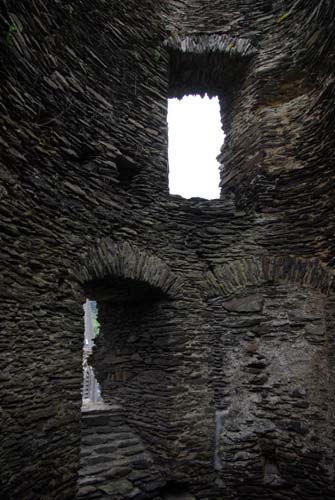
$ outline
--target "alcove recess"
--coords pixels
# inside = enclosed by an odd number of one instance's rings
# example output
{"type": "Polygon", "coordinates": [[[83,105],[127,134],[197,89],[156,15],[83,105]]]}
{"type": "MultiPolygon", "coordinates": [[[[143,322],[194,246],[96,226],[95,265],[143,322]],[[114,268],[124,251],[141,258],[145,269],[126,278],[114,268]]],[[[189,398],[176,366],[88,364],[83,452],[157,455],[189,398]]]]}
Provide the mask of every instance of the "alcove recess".
{"type": "Polygon", "coordinates": [[[171,370],[173,353],[169,347],[169,341],[175,332],[170,325],[171,319],[176,312],[176,302],[182,282],[162,259],[127,242],[114,242],[107,239],[102,241],[85,257],[79,277],[87,297],[97,300],[100,329],[99,335],[95,340],[91,362],[101,389],[103,399],[106,404],[118,404],[123,408],[127,423],[138,433],[150,452],[160,460],[164,457],[169,457],[173,430],[170,421],[170,412],[175,384],[171,370]],[[152,422],[163,422],[162,426],[155,428],[157,440],[152,442],[152,422]],[[150,404],[142,403],[149,400],[150,404]]]}

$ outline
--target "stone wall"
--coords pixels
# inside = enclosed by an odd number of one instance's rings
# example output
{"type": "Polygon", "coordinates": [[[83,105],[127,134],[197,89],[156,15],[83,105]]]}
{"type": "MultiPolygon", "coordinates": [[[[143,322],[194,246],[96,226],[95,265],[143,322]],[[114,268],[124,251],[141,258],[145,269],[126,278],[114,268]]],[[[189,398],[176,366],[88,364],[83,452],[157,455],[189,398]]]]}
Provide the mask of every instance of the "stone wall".
{"type": "Polygon", "coordinates": [[[226,281],[209,300],[214,319],[212,342],[212,361],[216,408],[216,429],[215,466],[221,475],[227,498],[268,498],[269,491],[278,490],[274,498],[289,498],[292,492],[305,498],[318,498],[322,490],[324,498],[332,498],[333,458],[334,443],[329,433],[333,425],[334,378],[334,303],[325,292],[329,284],[326,277],[317,281],[326,287],[322,293],[309,281],[306,263],[287,262],[284,274],[278,262],[254,262],[238,261],[215,272],[219,284],[219,276],[225,277],[226,281]],[[234,277],[234,292],[228,276],[234,277]],[[303,284],[301,270],[305,264],[303,284]],[[241,464],[244,473],[241,479],[241,464]]]}
{"type": "Polygon", "coordinates": [[[125,498],[126,499],[156,498],[165,485],[165,481],[155,467],[152,458],[143,445],[140,438],[126,425],[124,413],[120,407],[114,403],[113,405],[100,404],[92,408],[84,408],[82,416],[82,432],[80,469],[78,499],[83,500],[93,498],[100,500],[125,498]]]}
{"type": "Polygon", "coordinates": [[[4,0],[0,7],[0,53],[2,134],[0,138],[1,316],[1,430],[0,476],[2,496],[9,500],[63,500],[75,498],[79,470],[83,325],[82,303],[86,297],[97,299],[103,330],[92,359],[107,402],[116,396],[131,431],[138,435],[167,487],[156,495],[167,498],[176,488],[199,499],[218,498],[333,499],[334,329],[334,170],[332,165],[334,109],[334,7],[331,1],[242,0],[98,1],[53,2],[4,0]],[[219,95],[226,138],[221,157],[221,199],[211,201],[168,196],[167,97],[193,91],[219,95]]]}

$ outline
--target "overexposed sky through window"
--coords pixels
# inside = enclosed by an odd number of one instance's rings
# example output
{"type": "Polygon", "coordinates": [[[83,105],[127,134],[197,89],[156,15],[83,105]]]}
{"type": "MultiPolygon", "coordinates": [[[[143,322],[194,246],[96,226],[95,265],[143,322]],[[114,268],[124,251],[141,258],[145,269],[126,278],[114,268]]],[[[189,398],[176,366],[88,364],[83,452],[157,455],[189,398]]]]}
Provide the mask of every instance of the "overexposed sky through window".
{"type": "Polygon", "coordinates": [[[168,112],[169,140],[169,185],[171,194],[179,194],[185,198],[198,197],[209,199],[219,198],[220,190],[218,186],[220,181],[219,174],[219,164],[216,160],[224,139],[224,134],[221,128],[219,103],[217,97],[210,99],[206,96],[202,98],[198,96],[185,96],[182,100],[174,99],[169,99],[168,112]]]}

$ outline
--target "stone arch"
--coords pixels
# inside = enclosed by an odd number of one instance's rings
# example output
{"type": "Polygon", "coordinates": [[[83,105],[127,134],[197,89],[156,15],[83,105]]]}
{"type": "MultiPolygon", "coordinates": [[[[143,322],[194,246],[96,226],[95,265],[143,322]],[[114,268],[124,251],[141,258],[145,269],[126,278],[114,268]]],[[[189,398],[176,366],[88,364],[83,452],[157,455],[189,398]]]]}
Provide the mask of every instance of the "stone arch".
{"type": "MultiPolygon", "coordinates": [[[[185,281],[171,270],[169,266],[163,259],[141,247],[127,241],[115,241],[108,237],[96,242],[82,257],[78,266],[76,279],[86,295],[97,301],[98,319],[100,326],[100,333],[95,339],[90,362],[101,388],[101,394],[105,405],[121,407],[124,423],[140,440],[151,463],[164,460],[169,461],[174,452],[170,442],[174,442],[176,431],[170,417],[170,412],[174,399],[175,380],[179,380],[180,363],[171,346],[175,339],[183,334],[175,320],[176,315],[184,313],[182,301],[185,281]],[[152,431],[160,438],[154,441],[151,439],[152,431]]],[[[183,342],[183,338],[179,338],[178,342],[183,342]]]]}
{"type": "MultiPolygon", "coordinates": [[[[252,258],[236,259],[216,267],[206,275],[206,290],[212,321],[211,325],[210,356],[212,371],[213,402],[215,407],[215,449],[214,462],[216,470],[220,473],[237,477],[236,464],[243,455],[243,467],[246,474],[257,466],[261,472],[259,482],[262,486],[281,488],[290,476],[290,467],[284,458],[293,440],[296,444],[295,459],[298,469],[307,470],[310,458],[305,451],[316,446],[332,464],[334,443],[328,432],[334,410],[333,396],[334,378],[334,274],[318,259],[308,259],[289,256],[263,256],[252,258]],[[252,452],[244,454],[246,436],[252,452]]],[[[239,496],[244,487],[236,487],[237,482],[235,478],[232,483],[239,496]]],[[[317,459],[311,464],[317,470],[317,459]]]]}
{"type": "Polygon", "coordinates": [[[105,282],[109,289],[114,285],[115,289],[115,294],[110,290],[110,300],[118,300],[117,298],[123,283],[127,283],[126,288],[127,292],[132,289],[139,295],[147,292],[153,295],[157,294],[172,299],[178,296],[182,287],[182,281],[170,268],[162,259],[126,241],[116,242],[108,238],[102,240],[95,246],[89,249],[81,261],[77,274],[77,279],[85,291],[94,295],[94,289],[99,289],[105,282]]]}
{"type": "Polygon", "coordinates": [[[335,277],[329,270],[319,259],[307,259],[288,256],[263,256],[265,257],[238,259],[216,267],[211,271],[206,274],[205,281],[206,290],[208,298],[212,298],[216,296],[227,296],[236,295],[243,289],[249,286],[258,286],[267,282],[272,283],[285,283],[294,284],[318,290],[327,295],[331,294],[335,289],[335,277]]]}

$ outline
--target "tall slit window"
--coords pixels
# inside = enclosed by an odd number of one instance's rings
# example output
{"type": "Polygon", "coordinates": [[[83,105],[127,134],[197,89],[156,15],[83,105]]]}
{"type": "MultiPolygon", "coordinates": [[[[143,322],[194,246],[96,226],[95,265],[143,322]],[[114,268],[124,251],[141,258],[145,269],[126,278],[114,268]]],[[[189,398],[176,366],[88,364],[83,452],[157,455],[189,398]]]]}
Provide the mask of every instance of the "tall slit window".
{"type": "Polygon", "coordinates": [[[224,139],[224,134],[221,127],[220,107],[218,97],[213,98],[189,95],[179,99],[169,99],[168,108],[169,143],[169,188],[171,194],[179,194],[185,198],[198,197],[209,199],[219,198],[219,184],[220,180],[219,169],[219,164],[216,159],[220,152],[224,139]]]}
{"type": "Polygon", "coordinates": [[[86,300],[84,307],[84,337],[83,360],[83,376],[82,397],[83,407],[93,405],[102,401],[100,390],[100,387],[95,377],[93,367],[89,364],[88,359],[91,354],[94,343],[94,339],[99,333],[100,326],[97,319],[97,303],[94,301],[86,300]]]}

